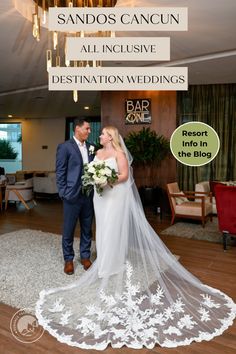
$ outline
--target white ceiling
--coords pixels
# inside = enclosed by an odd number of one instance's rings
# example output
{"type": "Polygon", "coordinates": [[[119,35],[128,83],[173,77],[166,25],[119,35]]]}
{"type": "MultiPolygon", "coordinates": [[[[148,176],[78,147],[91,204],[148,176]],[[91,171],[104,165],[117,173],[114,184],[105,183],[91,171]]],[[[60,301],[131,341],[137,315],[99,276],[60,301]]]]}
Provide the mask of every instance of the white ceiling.
{"type": "MultiPolygon", "coordinates": [[[[71,92],[48,92],[47,85],[46,58],[45,54],[48,41],[48,33],[46,29],[42,29],[40,43],[36,42],[32,35],[32,24],[14,9],[14,0],[0,0],[0,55],[1,59],[0,72],[0,117],[5,118],[9,113],[17,117],[62,117],[88,114],[94,116],[100,114],[100,92],[79,92],[79,101],[74,104],[71,92]],[[84,111],[84,105],[90,106],[89,114],[84,111]]],[[[189,84],[232,83],[236,83],[236,0],[230,0],[138,0],[118,0],[117,6],[187,6],[189,10],[189,30],[185,32],[147,32],[144,36],[171,36],[171,61],[164,63],[144,62],[136,64],[132,62],[125,62],[105,63],[110,66],[146,65],[153,66],[164,65],[189,66],[189,84]]],[[[123,33],[119,32],[116,36],[143,36],[144,33],[130,32],[123,33]]]]}

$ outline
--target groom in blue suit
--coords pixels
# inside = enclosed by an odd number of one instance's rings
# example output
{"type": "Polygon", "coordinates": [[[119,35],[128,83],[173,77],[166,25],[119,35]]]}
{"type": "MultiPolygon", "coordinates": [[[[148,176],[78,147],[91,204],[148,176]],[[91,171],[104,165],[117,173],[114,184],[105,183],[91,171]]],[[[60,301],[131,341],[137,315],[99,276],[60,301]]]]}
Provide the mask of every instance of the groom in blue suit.
{"type": "Polygon", "coordinates": [[[73,244],[75,228],[78,220],[80,221],[81,234],[80,235],[80,253],[81,263],[86,271],[91,266],[90,253],[92,235],[93,207],[93,198],[92,194],[88,197],[82,193],[82,188],[81,177],[83,173],[83,165],[93,160],[94,156],[94,146],[90,144],[86,141],[91,131],[89,122],[83,118],[79,118],[74,121],[74,134],[73,138],[63,143],[58,145],[56,159],[56,168],[57,184],[59,195],[63,201],[64,220],[62,242],[63,255],[65,263],[64,268],[64,272],[69,275],[74,273],[74,263],[73,265],[74,253],[73,244]]]}

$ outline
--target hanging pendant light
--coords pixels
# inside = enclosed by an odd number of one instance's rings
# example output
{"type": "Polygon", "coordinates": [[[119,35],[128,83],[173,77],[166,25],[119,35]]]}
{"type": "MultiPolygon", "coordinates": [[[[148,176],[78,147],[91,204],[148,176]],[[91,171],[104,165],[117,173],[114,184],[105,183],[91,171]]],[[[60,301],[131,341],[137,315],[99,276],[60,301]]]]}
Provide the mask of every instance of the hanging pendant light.
{"type": "MultiPolygon", "coordinates": [[[[28,0],[23,0],[27,3],[28,1],[29,5],[28,6],[33,9],[32,18],[32,33],[35,39],[38,41],[40,40],[41,24],[45,27],[47,26],[48,12],[49,7],[75,7],[79,8],[86,7],[115,7],[117,0],[28,0]],[[32,3],[35,5],[32,7],[32,3]]],[[[47,72],[54,64],[57,68],[61,65],[62,61],[61,52],[65,58],[63,66],[69,67],[71,63],[66,58],[66,46],[67,38],[70,37],[77,36],[82,38],[87,37],[114,37],[116,32],[108,31],[87,32],[82,30],[82,31],[74,33],[70,32],[62,34],[61,32],[55,31],[49,32],[48,48],[46,51],[46,58],[47,72]]],[[[99,60],[79,62],[79,67],[101,67],[103,63],[99,60]]],[[[20,0],[15,0],[15,7],[19,9],[22,8],[20,0]]],[[[73,91],[73,98],[76,103],[78,100],[78,92],[73,91]]]]}

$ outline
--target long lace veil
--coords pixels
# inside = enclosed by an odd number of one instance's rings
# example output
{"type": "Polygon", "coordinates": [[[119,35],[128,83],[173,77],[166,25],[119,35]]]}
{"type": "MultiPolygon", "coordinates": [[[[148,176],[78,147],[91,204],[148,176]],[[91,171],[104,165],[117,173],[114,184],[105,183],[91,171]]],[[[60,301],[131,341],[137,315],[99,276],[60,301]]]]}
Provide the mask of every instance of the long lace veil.
{"type": "Polygon", "coordinates": [[[194,341],[209,340],[220,334],[231,325],[236,313],[236,306],[231,298],[220,291],[203,284],[199,280],[186,270],[176,258],[167,248],[146,220],[138,192],[133,179],[131,166],[132,158],[126,147],[121,136],[120,141],[129,163],[130,171],[128,181],[120,184],[107,192],[98,201],[105,219],[97,217],[97,238],[100,232],[103,237],[107,236],[107,242],[103,246],[103,251],[107,256],[104,275],[101,275],[99,259],[93,263],[91,268],[69,286],[52,289],[46,289],[41,292],[36,307],[36,314],[40,324],[61,342],[81,348],[103,350],[110,344],[114,348],[119,348],[125,345],[131,348],[140,348],[145,347],[150,349],[157,345],[165,347],[175,347],[181,345],[187,345],[194,341]]]}

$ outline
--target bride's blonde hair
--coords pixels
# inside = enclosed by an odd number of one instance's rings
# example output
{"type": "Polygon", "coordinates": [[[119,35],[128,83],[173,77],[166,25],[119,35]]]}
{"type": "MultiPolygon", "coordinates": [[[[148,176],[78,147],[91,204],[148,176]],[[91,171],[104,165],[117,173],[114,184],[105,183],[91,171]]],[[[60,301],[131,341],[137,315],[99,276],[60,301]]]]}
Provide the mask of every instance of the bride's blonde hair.
{"type": "Polygon", "coordinates": [[[105,126],[104,129],[111,137],[112,138],[111,142],[113,147],[118,151],[122,151],[124,152],[122,147],[120,143],[119,134],[118,129],[116,127],[112,126],[105,126]]]}

